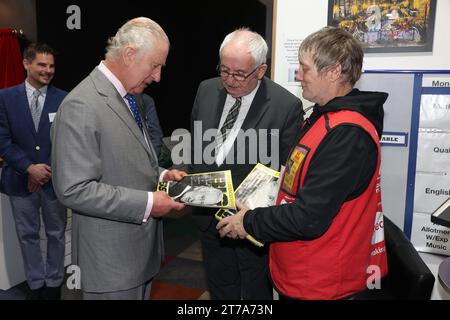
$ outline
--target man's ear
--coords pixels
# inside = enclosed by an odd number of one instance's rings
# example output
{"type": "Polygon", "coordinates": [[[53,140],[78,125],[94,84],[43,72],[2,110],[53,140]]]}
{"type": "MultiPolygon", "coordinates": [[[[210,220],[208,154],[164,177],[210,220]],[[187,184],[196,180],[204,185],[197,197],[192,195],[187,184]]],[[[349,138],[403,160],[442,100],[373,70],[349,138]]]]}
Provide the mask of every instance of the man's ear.
{"type": "Polygon", "coordinates": [[[257,70],[258,78],[260,81],[264,76],[266,72],[268,67],[267,64],[262,64],[261,66],[260,64],[258,71],[257,70]]]}
{"type": "Polygon", "coordinates": [[[329,67],[329,69],[327,71],[327,75],[332,83],[340,80],[342,76],[342,67],[340,63],[337,63],[336,65],[329,67]]]}
{"type": "Polygon", "coordinates": [[[27,59],[23,59],[23,63],[24,69],[28,71],[28,70],[30,63],[27,59]]]}
{"type": "Polygon", "coordinates": [[[135,60],[136,56],[136,49],[130,46],[126,46],[122,53],[122,56],[125,66],[130,66],[133,61],[135,60]]]}

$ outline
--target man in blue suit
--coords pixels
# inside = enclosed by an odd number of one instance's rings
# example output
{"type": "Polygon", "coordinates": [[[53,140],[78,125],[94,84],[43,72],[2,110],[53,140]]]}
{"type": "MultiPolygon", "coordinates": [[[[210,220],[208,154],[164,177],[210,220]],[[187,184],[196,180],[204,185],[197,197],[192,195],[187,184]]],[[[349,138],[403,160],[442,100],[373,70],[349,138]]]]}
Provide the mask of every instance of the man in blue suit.
{"type": "Polygon", "coordinates": [[[64,273],[64,254],[65,246],[64,235],[66,223],[66,209],[57,201],[52,184],[50,128],[58,108],[65,96],[66,92],[49,85],[55,73],[55,53],[47,44],[31,44],[24,52],[23,64],[27,72],[27,77],[24,83],[10,88],[0,90],[0,156],[5,162],[1,175],[0,191],[9,196],[22,252],[27,280],[30,291],[29,299],[59,299],[64,273]],[[40,249],[40,214],[41,212],[47,238],[47,255],[45,263],[40,249]]]}

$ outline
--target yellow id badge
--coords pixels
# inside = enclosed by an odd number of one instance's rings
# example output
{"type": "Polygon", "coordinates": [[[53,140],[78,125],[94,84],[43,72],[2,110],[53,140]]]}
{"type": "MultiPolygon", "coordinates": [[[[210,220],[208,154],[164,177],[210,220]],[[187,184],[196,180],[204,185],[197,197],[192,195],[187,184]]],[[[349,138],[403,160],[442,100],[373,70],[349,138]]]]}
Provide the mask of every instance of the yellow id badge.
{"type": "Polygon", "coordinates": [[[308,152],[306,148],[300,146],[296,146],[292,152],[288,161],[285,171],[283,180],[282,187],[285,191],[291,194],[295,193],[294,187],[296,187],[295,183],[298,179],[298,175],[301,167],[308,152]]]}

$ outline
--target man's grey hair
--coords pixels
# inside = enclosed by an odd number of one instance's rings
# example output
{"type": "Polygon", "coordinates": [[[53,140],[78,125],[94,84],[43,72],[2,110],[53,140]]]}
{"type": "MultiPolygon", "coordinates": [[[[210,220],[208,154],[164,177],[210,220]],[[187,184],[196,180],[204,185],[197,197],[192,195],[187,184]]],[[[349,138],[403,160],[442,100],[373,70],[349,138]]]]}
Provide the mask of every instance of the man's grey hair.
{"type": "Polygon", "coordinates": [[[305,53],[310,51],[315,66],[320,74],[328,69],[327,68],[340,64],[342,69],[343,81],[351,83],[353,85],[357,82],[361,75],[364,54],[360,43],[349,33],[342,29],[334,27],[325,27],[310,35],[302,41],[299,50],[299,58],[305,53]]]}
{"type": "Polygon", "coordinates": [[[234,40],[241,41],[245,43],[248,47],[253,58],[255,62],[255,67],[266,63],[267,59],[268,47],[266,42],[262,36],[257,33],[252,31],[248,28],[239,28],[226,36],[221,45],[219,52],[219,56],[221,57],[222,51],[225,46],[230,42],[234,40]]]}
{"type": "Polygon", "coordinates": [[[116,61],[126,46],[132,46],[137,51],[137,55],[140,56],[144,53],[150,52],[155,45],[156,41],[161,40],[166,41],[169,45],[169,40],[166,34],[159,24],[149,18],[143,17],[139,17],[131,20],[124,24],[117,32],[115,36],[110,38],[106,50],[106,59],[116,61]]]}

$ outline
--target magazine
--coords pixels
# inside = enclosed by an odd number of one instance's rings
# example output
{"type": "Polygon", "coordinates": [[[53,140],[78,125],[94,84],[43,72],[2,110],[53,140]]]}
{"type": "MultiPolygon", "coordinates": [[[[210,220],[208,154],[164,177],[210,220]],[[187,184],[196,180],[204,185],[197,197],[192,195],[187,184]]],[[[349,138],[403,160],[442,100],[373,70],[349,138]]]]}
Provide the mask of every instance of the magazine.
{"type": "MultiPolygon", "coordinates": [[[[249,208],[252,209],[259,207],[267,207],[275,204],[277,195],[278,195],[280,173],[259,163],[258,163],[235,191],[235,198],[249,208]]],[[[235,214],[237,210],[219,209],[215,215],[216,219],[220,220],[225,217],[235,214]]],[[[248,235],[246,238],[254,244],[261,247],[265,244],[248,235]]]]}
{"type": "Polygon", "coordinates": [[[161,182],[158,184],[157,191],[164,191],[173,199],[191,206],[218,208],[235,209],[235,199],[231,173],[230,169],[225,171],[209,172],[205,173],[191,174],[178,181],[161,182]]]}
{"type": "Polygon", "coordinates": [[[450,198],[449,198],[431,214],[431,221],[434,223],[450,228],[450,198]]]}

